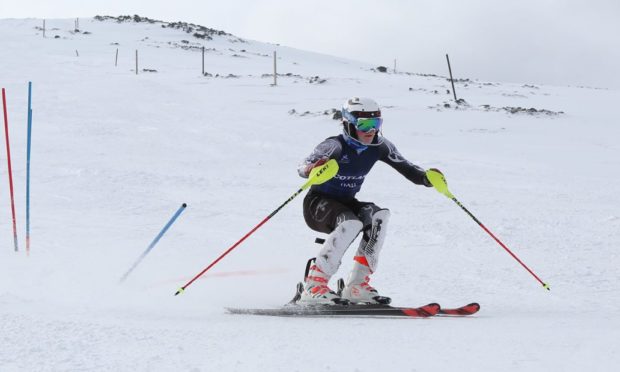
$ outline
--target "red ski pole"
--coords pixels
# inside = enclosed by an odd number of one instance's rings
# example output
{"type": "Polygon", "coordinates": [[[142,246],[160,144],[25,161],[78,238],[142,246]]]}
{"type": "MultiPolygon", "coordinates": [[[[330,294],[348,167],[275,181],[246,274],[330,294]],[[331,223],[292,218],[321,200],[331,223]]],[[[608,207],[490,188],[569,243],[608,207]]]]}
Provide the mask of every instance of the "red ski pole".
{"type": "Polygon", "coordinates": [[[222,259],[239,245],[282,209],[286,205],[310,186],[324,183],[335,176],[338,171],[338,163],[333,159],[324,164],[313,169],[307,182],[287,200],[258,224],[211,263],[176,292],[175,296],[181,293],[196,280],[215,265],[222,259]]]}
{"type": "Polygon", "coordinates": [[[18,244],[16,224],[16,217],[14,199],[14,194],[12,172],[10,150],[9,136],[8,121],[7,109],[5,88],[2,88],[2,95],[4,118],[5,130],[6,146],[8,167],[8,171],[10,191],[11,204],[12,216],[12,222],[14,241],[14,249],[16,253],[18,250],[18,244]]]}
{"type": "Polygon", "coordinates": [[[443,194],[452,200],[461,208],[485,231],[520,264],[524,268],[546,289],[550,290],[549,285],[544,282],[527,266],[503,243],[467,209],[460,203],[448,189],[446,181],[442,173],[431,169],[426,172],[427,177],[436,190],[443,194]]]}

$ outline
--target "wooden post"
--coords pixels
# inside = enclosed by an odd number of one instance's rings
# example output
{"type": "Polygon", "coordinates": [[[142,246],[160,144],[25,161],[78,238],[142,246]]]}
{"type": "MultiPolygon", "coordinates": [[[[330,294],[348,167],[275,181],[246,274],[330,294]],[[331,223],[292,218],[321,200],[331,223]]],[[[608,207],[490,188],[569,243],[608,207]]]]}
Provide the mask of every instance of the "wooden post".
{"type": "Polygon", "coordinates": [[[43,21],[43,27],[42,25],[43,31],[43,38],[45,38],[46,24],[46,22],[44,18],[43,21]]]}
{"type": "Polygon", "coordinates": [[[451,84],[455,102],[456,102],[458,101],[455,90],[453,77],[452,74],[450,62],[448,54],[446,54],[447,61],[449,70],[451,84]]]}
{"type": "Polygon", "coordinates": [[[138,50],[136,50],[135,53],[135,72],[137,76],[138,74],[138,50]]]}
{"type": "Polygon", "coordinates": [[[394,68],[393,71],[395,75],[397,73],[396,66],[396,59],[394,59],[394,68]]]}
{"type": "Polygon", "coordinates": [[[79,54],[77,49],[74,51],[76,52],[76,56],[79,57],[79,54]]]}
{"type": "Polygon", "coordinates": [[[277,54],[275,50],[273,55],[274,57],[274,75],[274,81],[273,86],[277,86],[277,54]]]}
{"type": "Polygon", "coordinates": [[[118,55],[118,47],[116,50],[115,63],[115,67],[117,67],[118,55]]]}
{"type": "Polygon", "coordinates": [[[202,74],[204,77],[205,73],[205,48],[203,45],[202,50],[202,74]]]}

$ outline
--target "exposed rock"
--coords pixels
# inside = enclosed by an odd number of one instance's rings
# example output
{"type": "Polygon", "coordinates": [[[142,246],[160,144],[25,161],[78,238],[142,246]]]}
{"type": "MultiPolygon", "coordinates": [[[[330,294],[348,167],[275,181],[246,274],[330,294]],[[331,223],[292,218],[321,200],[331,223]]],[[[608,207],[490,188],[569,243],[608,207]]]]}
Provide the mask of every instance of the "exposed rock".
{"type": "Polygon", "coordinates": [[[545,109],[528,108],[507,106],[503,107],[494,107],[488,104],[484,104],[477,107],[473,107],[463,99],[457,99],[457,105],[452,105],[451,103],[447,102],[433,106],[429,106],[429,109],[434,109],[438,111],[443,111],[444,109],[465,110],[469,110],[491,112],[505,112],[512,115],[548,116],[551,117],[563,115],[564,111],[553,111],[545,109]]]}
{"type": "Polygon", "coordinates": [[[322,84],[326,82],[327,81],[326,79],[322,79],[318,76],[315,76],[308,79],[308,82],[312,84],[313,83],[322,84]]]}
{"type": "MultiPolygon", "coordinates": [[[[146,17],[141,17],[138,15],[130,16],[128,15],[115,17],[111,16],[101,16],[97,15],[93,19],[100,21],[112,20],[121,23],[125,22],[146,23],[154,24],[156,23],[160,23],[162,28],[170,28],[182,30],[189,34],[193,33],[194,37],[205,40],[212,40],[213,36],[234,36],[223,31],[209,28],[199,25],[183,22],[166,22],[159,20],[150,19],[146,17]]],[[[231,39],[232,42],[236,41],[245,42],[244,40],[237,38],[235,39],[231,39]]]]}

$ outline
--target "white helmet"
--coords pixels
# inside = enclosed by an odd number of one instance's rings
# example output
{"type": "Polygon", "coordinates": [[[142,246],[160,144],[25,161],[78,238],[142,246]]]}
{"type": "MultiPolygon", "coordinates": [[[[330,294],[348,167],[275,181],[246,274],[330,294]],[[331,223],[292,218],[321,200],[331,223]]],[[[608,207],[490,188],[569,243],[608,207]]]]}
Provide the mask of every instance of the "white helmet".
{"type": "Polygon", "coordinates": [[[347,100],[343,105],[342,110],[342,114],[343,120],[349,122],[354,123],[356,118],[362,117],[366,118],[375,117],[381,117],[381,112],[378,104],[373,100],[369,98],[352,97],[347,100]]]}
{"type": "MultiPolygon", "coordinates": [[[[358,119],[365,118],[365,119],[374,118],[374,128],[376,131],[376,138],[370,146],[382,144],[383,140],[380,134],[381,125],[382,121],[380,108],[376,101],[369,98],[353,97],[344,102],[342,109],[342,116],[345,139],[361,144],[357,137],[356,131],[358,123],[358,119]]],[[[368,144],[363,144],[361,145],[368,146],[368,144]]]]}

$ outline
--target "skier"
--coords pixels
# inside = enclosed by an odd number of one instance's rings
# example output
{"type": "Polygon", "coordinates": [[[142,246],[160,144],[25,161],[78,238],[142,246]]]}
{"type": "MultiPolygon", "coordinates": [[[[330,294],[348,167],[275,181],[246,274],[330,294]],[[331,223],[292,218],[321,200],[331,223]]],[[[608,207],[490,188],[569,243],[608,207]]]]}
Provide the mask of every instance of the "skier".
{"type": "Polygon", "coordinates": [[[326,139],[317,146],[298,168],[298,174],[307,179],[312,169],[332,159],[337,160],[339,167],[338,174],[326,183],[312,186],[303,201],[303,212],[306,223],[313,230],[329,234],[317,257],[310,260],[306,269],[306,277],[298,304],[373,303],[389,304],[390,298],[379,295],[378,291],[369,284],[370,275],[376,271],[378,260],[386,234],[386,229],[390,215],[389,210],[378,206],[371,202],[361,202],[354,197],[360,190],[366,176],[377,160],[385,162],[415,184],[432,187],[423,169],[411,163],[400,154],[394,145],[381,134],[382,119],[379,105],[373,99],[353,97],[347,100],[342,107],[342,117],[343,133],[326,139]],[[328,284],[331,277],[338,271],[344,253],[362,231],[362,238],[354,258],[354,266],[340,295],[331,290],[328,284]]]}

